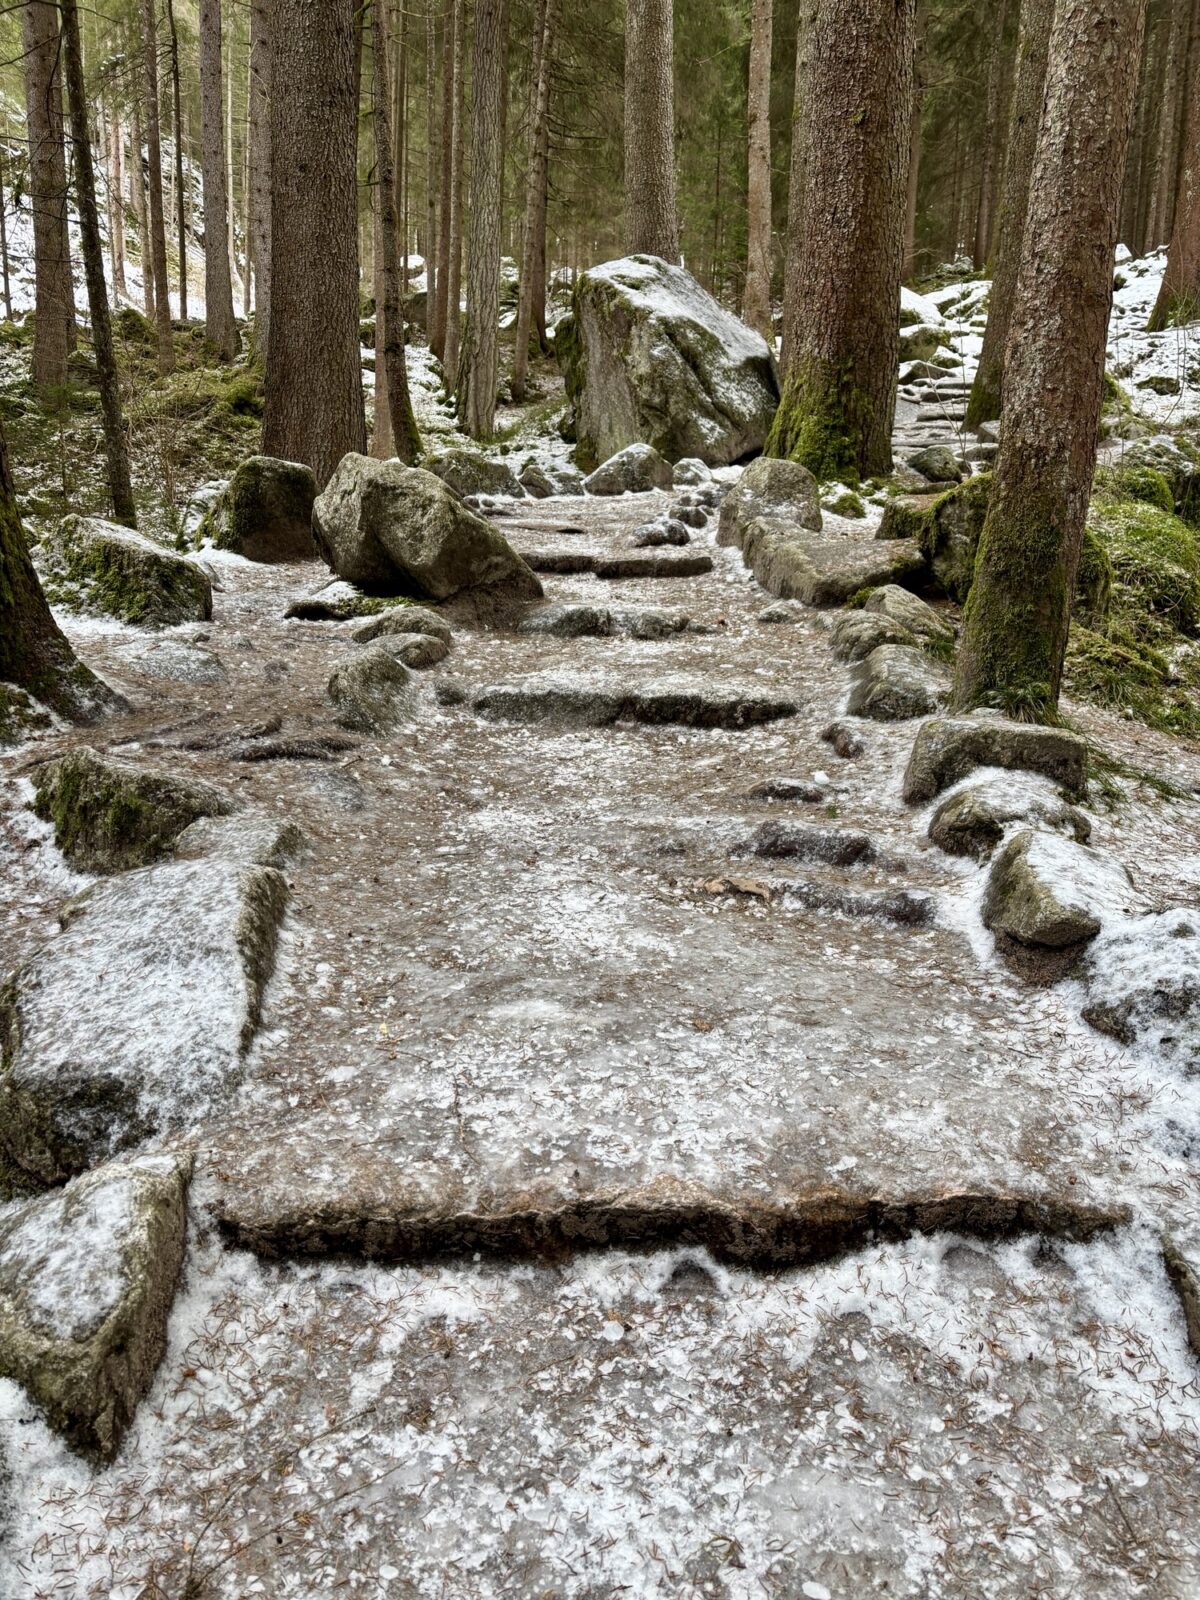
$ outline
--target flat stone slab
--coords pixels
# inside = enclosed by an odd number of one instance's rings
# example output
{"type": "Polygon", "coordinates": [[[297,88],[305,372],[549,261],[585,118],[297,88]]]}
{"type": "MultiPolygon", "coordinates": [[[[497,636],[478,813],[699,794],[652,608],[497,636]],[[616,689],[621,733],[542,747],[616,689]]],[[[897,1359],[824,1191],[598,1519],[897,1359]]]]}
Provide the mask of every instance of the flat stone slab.
{"type": "Polygon", "coordinates": [[[922,725],[917,734],[903,780],[903,797],[911,804],[925,803],[981,766],[1022,770],[1043,775],[1078,797],[1086,790],[1088,758],[1086,741],[1067,730],[1014,722],[988,715],[957,718],[933,718],[922,725]]]}
{"type": "Polygon", "coordinates": [[[110,1163],[73,1180],[65,1188],[0,1212],[0,1375],[18,1381],[44,1409],[49,1423],[82,1452],[107,1459],[114,1453],[152,1379],[166,1343],[166,1325],[183,1259],[190,1160],[161,1154],[110,1163]]]}
{"type": "Polygon", "coordinates": [[[925,560],[914,540],[882,540],[809,532],[795,527],[784,530],[767,518],[751,522],[743,533],[743,557],[761,585],[771,593],[785,599],[796,599],[815,607],[840,606],[862,590],[892,584],[901,586],[918,582],[927,569],[925,560]]]}
{"type": "Polygon", "coordinates": [[[546,574],[573,575],[589,573],[606,580],[643,578],[647,579],[684,578],[703,575],[714,570],[712,557],[704,553],[667,548],[609,554],[596,551],[572,550],[540,550],[522,553],[523,558],[533,571],[546,574]]]}
{"type": "Polygon", "coordinates": [[[794,715],[798,709],[796,701],[729,686],[710,686],[691,680],[652,682],[640,685],[547,678],[534,675],[520,682],[486,687],[475,692],[469,704],[480,717],[526,723],[551,723],[565,729],[603,727],[622,722],[737,730],[759,726],[794,715]]]}
{"type": "Polygon", "coordinates": [[[218,857],[149,867],[93,886],[66,906],[61,934],[32,957],[0,991],[0,1034],[8,1043],[0,1073],[0,1143],[11,1161],[38,1184],[55,1184],[161,1130],[195,1126],[233,1086],[260,1023],[264,988],[274,968],[278,931],[287,901],[287,883],[277,870],[218,857]]]}

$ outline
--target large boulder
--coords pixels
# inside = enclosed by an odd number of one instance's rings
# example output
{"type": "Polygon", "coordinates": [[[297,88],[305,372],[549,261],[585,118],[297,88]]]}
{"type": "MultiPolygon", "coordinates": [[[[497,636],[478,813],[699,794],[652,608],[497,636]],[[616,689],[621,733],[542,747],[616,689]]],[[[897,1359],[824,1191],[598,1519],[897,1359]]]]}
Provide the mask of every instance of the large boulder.
{"type": "Polygon", "coordinates": [[[161,1131],[194,1127],[235,1084],[260,1023],[264,989],[274,969],[278,933],[287,901],[287,882],[278,870],[217,858],[164,863],[100,882],[70,902],[61,915],[63,930],[0,988],[0,1148],[13,1165],[39,1185],[57,1184],[161,1131]]]}
{"type": "Polygon", "coordinates": [[[515,602],[542,598],[541,583],[492,524],[470,510],[446,484],[429,472],[352,453],[344,457],[314,507],[313,529],[320,552],[339,577],[368,590],[445,601],[465,592],[482,591],[494,599],[515,602]]]}
{"type": "Polygon", "coordinates": [[[633,256],[591,268],[576,283],[571,322],[557,331],[556,348],[574,411],[580,459],[589,464],[602,461],[632,442],[648,442],[670,461],[693,457],[710,465],[727,465],[761,452],[779,400],[774,360],[765,341],[717,303],[685,270],[652,256],[633,256]]]}
{"type": "Polygon", "coordinates": [[[989,929],[1022,945],[1051,950],[1070,949],[1093,940],[1107,921],[1118,919],[1137,898],[1125,868],[1089,848],[1055,833],[1024,830],[1013,836],[996,856],[991,867],[983,904],[983,921],[989,929]]]}
{"type": "Polygon", "coordinates": [[[463,498],[483,495],[525,498],[525,489],[507,463],[490,459],[477,449],[455,448],[430,461],[429,470],[463,498]]]}
{"type": "Polygon", "coordinates": [[[66,1187],[9,1209],[0,1221],[0,1376],[19,1382],[44,1409],[48,1422],[82,1453],[101,1460],[111,1459],[152,1380],[166,1345],[167,1322],[183,1262],[189,1161],[170,1154],[114,1162],[77,1178],[66,1187]]]}
{"type": "Polygon", "coordinates": [[[226,815],[234,809],[231,800],[216,787],[197,780],[144,769],[99,754],[91,748],[82,747],[39,767],[34,774],[35,814],[54,825],[56,844],[72,867],[81,872],[104,874],[145,866],[167,853],[180,834],[200,817],[226,815]]]}
{"type": "Polygon", "coordinates": [[[312,559],[316,554],[311,524],[316,491],[315,475],[307,465],[259,455],[240,464],[227,488],[199,525],[199,538],[210,538],[214,546],[260,562],[280,562],[312,559]]]}
{"type": "Polygon", "coordinates": [[[756,520],[777,520],[781,527],[821,532],[823,522],[818,485],[812,474],[800,464],[775,458],[762,457],[745,468],[738,482],[725,497],[721,505],[718,529],[718,544],[743,548],[745,530],[756,520]]]}
{"type": "Polygon", "coordinates": [[[162,547],[124,527],[93,517],[69,516],[48,537],[38,552],[45,590],[51,602],[66,609],[111,616],[128,625],[156,628],[212,619],[212,590],[210,580],[196,563],[162,547]]]}
{"type": "Polygon", "coordinates": [[[659,489],[670,489],[673,485],[673,469],[654,447],[643,443],[635,443],[625,447],[606,460],[584,480],[584,492],[597,496],[615,496],[627,493],[644,493],[659,489]]]}
{"type": "Polygon", "coordinates": [[[1083,795],[1087,783],[1088,749],[1084,739],[1064,729],[1014,722],[995,715],[979,714],[956,718],[933,718],[921,725],[903,778],[903,796],[911,805],[927,802],[977,769],[985,766],[1042,774],[1074,795],[1083,795]]]}

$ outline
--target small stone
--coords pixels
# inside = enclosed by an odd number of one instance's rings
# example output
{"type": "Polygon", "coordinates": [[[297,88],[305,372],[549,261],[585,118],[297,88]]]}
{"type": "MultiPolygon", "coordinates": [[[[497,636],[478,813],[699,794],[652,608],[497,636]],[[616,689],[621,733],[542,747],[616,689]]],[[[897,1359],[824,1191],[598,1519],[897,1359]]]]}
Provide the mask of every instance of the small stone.
{"type": "Polygon", "coordinates": [[[1200,910],[1178,908],[1128,921],[1105,931],[1089,952],[1085,978],[1088,993],[1082,1015],[1090,1025],[1129,1046],[1140,1042],[1157,1060],[1165,1061],[1188,1075],[1200,1075],[1200,910]]]}
{"type": "Polygon", "coordinates": [[[606,609],[585,604],[557,603],[541,606],[529,612],[522,620],[518,628],[519,633],[563,638],[602,637],[612,634],[614,625],[612,614],[606,609]]]}
{"type": "Polygon", "coordinates": [[[960,483],[967,474],[967,470],[956,458],[950,448],[944,445],[932,445],[906,458],[906,465],[931,482],[939,484],[960,483]]]}
{"type": "Polygon", "coordinates": [[[871,862],[875,856],[875,849],[869,835],[853,830],[824,829],[778,822],[765,822],[755,833],[751,848],[756,856],[774,859],[797,859],[844,867],[871,862]]]}
{"type": "Polygon", "coordinates": [[[385,650],[406,667],[418,670],[427,669],[440,663],[449,654],[449,646],[445,640],[424,633],[391,633],[380,638],[378,647],[385,650]]]}
{"type": "Polygon", "coordinates": [[[779,601],[756,614],[756,622],[766,625],[780,625],[798,622],[804,616],[804,609],[798,602],[786,601],[779,601]]]}
{"type": "Polygon", "coordinates": [[[865,743],[860,734],[852,725],[838,720],[825,727],[820,736],[822,741],[830,744],[838,756],[847,760],[858,759],[865,751],[865,743]]]}
{"type": "Polygon", "coordinates": [[[453,640],[453,630],[443,618],[425,607],[398,604],[368,619],[352,631],[351,636],[357,643],[369,643],[378,639],[407,634],[422,634],[440,640],[449,648],[453,640]]]}
{"type": "Polygon", "coordinates": [[[690,535],[686,526],[672,516],[643,524],[633,531],[630,542],[633,548],[651,548],[665,546],[682,546],[690,543],[690,535]]]}
{"type": "Polygon", "coordinates": [[[706,485],[712,481],[712,473],[707,464],[696,458],[685,458],[676,463],[674,470],[674,482],[677,487],[706,485]]]}
{"type": "Polygon", "coordinates": [[[687,631],[691,625],[688,617],[685,613],[654,609],[645,610],[615,609],[611,614],[613,623],[618,632],[634,639],[645,641],[659,641],[687,631]]]}
{"type": "Polygon", "coordinates": [[[1026,830],[1016,834],[996,857],[990,871],[983,907],[983,922],[990,930],[1022,944],[1057,951],[1081,945],[1095,938],[1106,919],[1120,915],[1135,898],[1127,871],[1091,849],[1057,835],[1026,830]]]}
{"type": "Polygon", "coordinates": [[[478,450],[467,448],[454,448],[431,460],[428,469],[464,499],[471,496],[488,495],[521,499],[525,497],[524,487],[507,463],[491,459],[478,450]]]}
{"type": "Polygon", "coordinates": [[[830,797],[831,790],[829,785],[813,781],[786,777],[777,777],[764,780],[748,790],[749,798],[767,801],[796,802],[807,804],[825,803],[830,797]]]}
{"type": "Polygon", "coordinates": [[[846,708],[849,715],[865,717],[878,721],[899,721],[926,715],[938,709],[947,696],[949,685],[946,672],[920,650],[900,645],[884,644],[872,651],[858,667],[846,708]]]}
{"type": "Polygon", "coordinates": [[[820,533],[823,521],[818,484],[812,474],[798,463],[761,456],[743,470],[742,476],[722,501],[718,531],[718,544],[743,548],[746,531],[756,519],[767,519],[782,528],[794,527],[820,533]]]}
{"type": "Polygon", "coordinates": [[[417,709],[414,681],[410,672],[389,650],[380,645],[373,645],[338,666],[328,680],[327,693],[336,709],[338,725],[352,732],[386,733],[415,720],[417,709]]]}
{"type": "Polygon", "coordinates": [[[454,678],[443,678],[436,681],[434,685],[435,698],[440,706],[450,708],[468,704],[469,692],[465,684],[454,678]]]}
{"type": "Polygon", "coordinates": [[[703,506],[679,503],[670,508],[670,515],[685,527],[697,530],[702,529],[708,524],[708,512],[703,506]]]}

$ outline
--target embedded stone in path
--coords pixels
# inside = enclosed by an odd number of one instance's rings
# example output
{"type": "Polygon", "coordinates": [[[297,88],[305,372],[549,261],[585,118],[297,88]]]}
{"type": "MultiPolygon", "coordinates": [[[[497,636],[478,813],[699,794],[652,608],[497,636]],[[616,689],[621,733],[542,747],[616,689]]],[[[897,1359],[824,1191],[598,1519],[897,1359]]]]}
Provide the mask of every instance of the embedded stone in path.
{"type": "Polygon", "coordinates": [[[869,863],[875,859],[875,848],[868,834],[855,830],[827,829],[772,821],[762,824],[755,833],[751,847],[755,855],[771,859],[792,859],[810,861],[840,867],[869,863]]]}
{"type": "Polygon", "coordinates": [[[234,809],[229,797],[211,784],[173,774],[144,769],[81,747],[38,768],[34,774],[35,814],[54,825],[56,843],[71,866],[81,872],[107,874],[144,866],[168,852],[179,835],[201,816],[224,816],[234,809]]]}
{"type": "Polygon", "coordinates": [[[703,575],[713,570],[712,556],[687,550],[658,549],[649,551],[630,551],[612,555],[596,551],[550,550],[527,552],[524,558],[534,572],[562,575],[590,574],[609,580],[632,578],[682,578],[703,575]]]}
{"type": "Polygon", "coordinates": [[[19,1382],[45,1411],[48,1422],[79,1451],[104,1461],[112,1457],[152,1381],[166,1344],[167,1322],[183,1261],[190,1158],[159,1154],[113,1162],[77,1178],[62,1189],[8,1209],[0,1221],[0,1376],[19,1382]]]}
{"type": "Polygon", "coordinates": [[[745,528],[742,541],[743,558],[761,585],[771,593],[785,599],[797,599],[816,607],[840,606],[862,590],[886,584],[917,584],[926,571],[924,559],[914,542],[903,540],[886,541],[784,528],[771,519],[756,519],[745,528]]]}
{"type": "Polygon", "coordinates": [[[883,616],[897,623],[913,634],[943,644],[952,644],[955,636],[953,626],[928,603],[910,591],[895,585],[885,585],[871,592],[864,601],[863,610],[865,614],[883,616]]]}
{"type": "Polygon", "coordinates": [[[1195,1356],[1200,1360],[1200,1234],[1194,1233],[1187,1237],[1177,1233],[1165,1236],[1163,1240],[1163,1260],[1169,1277],[1178,1295],[1183,1312],[1189,1343],[1195,1356]]]}
{"type": "Polygon", "coordinates": [[[605,637],[620,634],[643,640],[657,640],[674,636],[688,629],[689,619],[685,613],[655,609],[639,610],[631,608],[612,609],[580,603],[553,603],[529,612],[518,627],[520,633],[560,638],[605,637]]]}
{"type": "Polygon", "coordinates": [[[1200,910],[1179,908],[1139,918],[1106,929],[1089,950],[1084,976],[1088,992],[1082,1016],[1094,1027],[1127,1045],[1138,1043],[1186,1074],[1200,1074],[1200,910]]]}
{"type": "Polygon", "coordinates": [[[305,853],[307,842],[301,829],[291,822],[260,813],[243,813],[229,818],[203,818],[192,824],[176,841],[175,854],[179,860],[194,860],[208,857],[219,858],[245,866],[273,867],[283,871],[293,864],[305,853]]]}
{"type": "Polygon", "coordinates": [[[818,484],[812,474],[798,463],[769,457],[761,457],[748,466],[722,502],[718,530],[718,543],[743,549],[746,530],[757,519],[776,520],[781,529],[800,528],[820,533],[823,523],[818,484]]]}
{"type": "Polygon", "coordinates": [[[758,800],[817,804],[827,802],[835,791],[830,785],[808,780],[784,776],[766,779],[755,785],[749,792],[749,797],[758,800]]]}
{"type": "Polygon", "coordinates": [[[1094,939],[1106,922],[1114,920],[1136,907],[1137,897],[1126,869],[1090,848],[1052,833],[1023,830],[1009,841],[992,863],[983,905],[983,921],[989,929],[1022,945],[1058,951],[1080,946],[1094,939]]]}
{"type": "Polygon", "coordinates": [[[453,642],[453,630],[441,616],[425,607],[400,604],[389,608],[377,616],[370,617],[353,630],[351,636],[358,643],[369,643],[381,638],[410,634],[425,635],[440,640],[448,646],[453,642]]]}
{"type": "Polygon", "coordinates": [[[122,526],[91,517],[67,516],[38,551],[46,596],[66,609],[110,616],[132,626],[159,628],[212,619],[212,582],[198,564],[122,526]]]}
{"type": "Polygon", "coordinates": [[[950,687],[947,672],[919,649],[889,643],[878,646],[857,667],[847,704],[848,714],[880,721],[899,721],[926,715],[938,709],[945,701],[950,687]]]}
{"type": "Polygon", "coordinates": [[[649,444],[634,442],[610,457],[584,480],[585,492],[594,496],[614,496],[645,493],[658,489],[670,489],[673,485],[673,471],[671,465],[649,444]]]}
{"type": "Polygon", "coordinates": [[[264,989],[274,969],[278,933],[287,902],[287,884],[277,870],[216,858],[151,866],[95,885],[66,905],[62,932],[19,969],[0,993],[0,1036],[8,1042],[0,1073],[0,1143],[10,1161],[40,1184],[55,1184],[163,1130],[193,1127],[233,1088],[260,1024],[264,989]]]}
{"type": "Polygon", "coordinates": [[[411,671],[384,646],[377,644],[366,647],[362,653],[339,664],[328,679],[327,693],[336,710],[338,723],[351,732],[386,733],[414,720],[417,714],[417,697],[411,671]]]}
{"type": "Polygon", "coordinates": [[[835,656],[841,661],[855,663],[863,661],[882,645],[899,645],[918,646],[918,636],[889,616],[868,613],[864,610],[850,610],[839,616],[830,631],[830,645],[835,656]]]}
{"type": "Polygon", "coordinates": [[[955,789],[942,800],[929,823],[928,838],[948,854],[985,859],[990,856],[1012,823],[1026,821],[1073,836],[1080,844],[1089,842],[1092,824],[1086,815],[1061,797],[1046,780],[1028,774],[1016,773],[1006,777],[984,775],[955,789]]]}
{"type": "Polygon", "coordinates": [[[957,718],[935,718],[925,722],[918,731],[903,780],[903,798],[911,804],[925,803],[981,766],[1014,769],[1042,774],[1077,797],[1086,790],[1088,753],[1086,741],[1067,730],[1015,722],[986,713],[957,718]]]}
{"type": "Polygon", "coordinates": [[[795,715],[798,706],[790,699],[693,680],[653,682],[637,686],[539,677],[535,675],[516,683],[487,687],[474,693],[470,703],[475,713],[493,720],[552,724],[564,729],[608,726],[620,721],[732,730],[741,730],[795,715]]]}

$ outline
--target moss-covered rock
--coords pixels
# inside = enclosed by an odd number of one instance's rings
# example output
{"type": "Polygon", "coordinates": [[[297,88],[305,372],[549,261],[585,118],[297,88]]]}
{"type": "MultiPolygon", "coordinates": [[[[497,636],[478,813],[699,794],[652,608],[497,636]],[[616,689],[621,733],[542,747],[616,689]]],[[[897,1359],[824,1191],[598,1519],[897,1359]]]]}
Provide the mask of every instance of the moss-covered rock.
{"type": "Polygon", "coordinates": [[[525,498],[525,490],[507,462],[491,460],[480,451],[467,448],[456,448],[430,459],[426,464],[429,470],[463,498],[484,495],[525,498]]]}
{"type": "Polygon", "coordinates": [[[1010,721],[992,714],[979,714],[958,718],[930,718],[918,731],[903,780],[903,798],[910,804],[926,803],[982,766],[1037,773],[1050,779],[1075,797],[1087,791],[1088,749],[1084,739],[1064,729],[1010,721]]]}
{"type": "Polygon", "coordinates": [[[929,839],[948,854],[984,859],[990,856],[1014,822],[1023,821],[1066,833],[1080,843],[1087,843],[1091,835],[1091,824],[1086,815],[1061,797],[1043,780],[1021,773],[998,779],[987,775],[957,787],[938,804],[928,828],[929,839]]]}
{"type": "Polygon", "coordinates": [[[35,770],[33,808],[38,816],[54,825],[56,843],[71,866],[81,872],[104,874],[145,866],[168,852],[178,836],[199,817],[228,815],[234,808],[228,797],[210,784],[151,771],[98,755],[94,749],[82,747],[35,770]]]}
{"type": "Polygon", "coordinates": [[[809,470],[798,463],[764,456],[749,465],[721,503],[718,527],[718,543],[742,548],[746,531],[753,521],[764,519],[776,524],[782,533],[790,529],[820,532],[824,523],[817,482],[809,470]]]}
{"type": "Polygon", "coordinates": [[[311,527],[316,490],[315,476],[307,465],[256,455],[240,464],[227,489],[200,523],[197,540],[210,539],[217,548],[229,550],[254,561],[279,562],[312,559],[317,555],[311,527]]]}
{"type": "Polygon", "coordinates": [[[918,323],[903,329],[900,336],[899,357],[901,363],[914,361],[923,362],[931,362],[946,342],[944,331],[935,327],[918,323]]]}
{"type": "Polygon", "coordinates": [[[166,1345],[167,1322],[183,1262],[190,1158],[162,1155],[111,1163],[74,1180],[65,1188],[10,1209],[0,1223],[0,1375],[20,1383],[44,1410],[48,1422],[78,1451],[103,1461],[112,1458],[153,1378],[166,1345]]]}
{"type": "Polygon", "coordinates": [[[124,305],[115,312],[112,319],[114,333],[117,338],[126,342],[147,347],[154,347],[157,343],[157,331],[149,319],[131,305],[124,305]]]}
{"type": "Polygon", "coordinates": [[[1118,915],[1135,899],[1127,871],[1118,864],[1083,845],[1055,834],[1023,829],[1008,842],[993,861],[982,906],[985,926],[1020,945],[1059,951],[1084,944],[1097,936],[1108,917],[1118,915]]]}
{"type": "Polygon", "coordinates": [[[193,621],[206,621],[212,618],[212,585],[198,565],[123,527],[96,518],[68,516],[43,544],[39,552],[45,590],[50,601],[67,609],[104,614],[131,625],[157,628],[193,621]]]}
{"type": "Polygon", "coordinates": [[[1200,629],[1200,549],[1195,531],[1172,513],[1142,500],[1117,498],[1105,490],[1092,499],[1088,526],[1108,554],[1116,581],[1119,585],[1145,609],[1169,620],[1180,633],[1194,636],[1200,629]]]}
{"type": "Polygon", "coordinates": [[[1097,470],[1093,490],[1111,499],[1124,499],[1144,502],[1170,514],[1175,512],[1175,498],[1170,483],[1162,472],[1148,465],[1131,464],[1097,470]]]}

